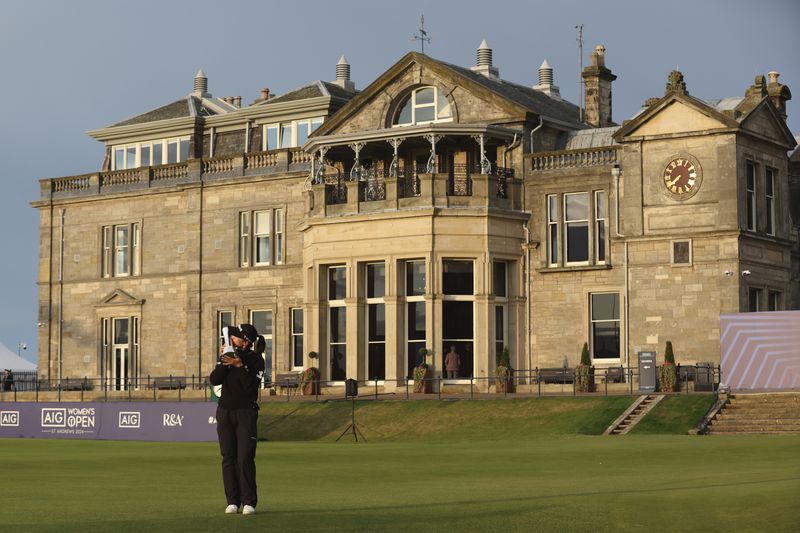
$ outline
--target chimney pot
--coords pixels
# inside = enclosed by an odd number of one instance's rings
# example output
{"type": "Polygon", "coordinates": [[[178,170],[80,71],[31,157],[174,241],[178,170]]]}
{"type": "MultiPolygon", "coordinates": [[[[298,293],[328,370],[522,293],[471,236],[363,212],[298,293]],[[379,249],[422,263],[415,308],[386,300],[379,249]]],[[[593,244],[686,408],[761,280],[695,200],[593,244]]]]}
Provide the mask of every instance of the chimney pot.
{"type": "Polygon", "coordinates": [[[261,89],[261,99],[263,100],[267,100],[269,97],[269,89],[265,87],[261,89]]]}

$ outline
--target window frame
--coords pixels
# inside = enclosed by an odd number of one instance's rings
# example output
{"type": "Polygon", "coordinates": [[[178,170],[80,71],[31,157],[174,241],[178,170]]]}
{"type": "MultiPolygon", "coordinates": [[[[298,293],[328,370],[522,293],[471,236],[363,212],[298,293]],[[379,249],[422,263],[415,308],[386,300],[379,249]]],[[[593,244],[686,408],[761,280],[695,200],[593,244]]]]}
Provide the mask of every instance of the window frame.
{"type": "Polygon", "coordinates": [[[327,320],[328,371],[328,383],[343,383],[347,378],[347,359],[348,355],[347,336],[347,320],[348,320],[346,307],[347,291],[347,273],[348,267],[342,264],[328,265],[325,270],[326,280],[327,320]],[[344,346],[345,368],[345,375],[343,380],[333,380],[333,370],[334,366],[333,361],[334,346],[344,346]],[[336,299],[331,299],[331,285],[333,281],[331,270],[343,269],[344,273],[344,293],[342,298],[336,299]],[[336,309],[337,314],[344,308],[345,333],[344,338],[333,342],[333,330],[331,325],[333,316],[332,309],[336,309]]]}
{"type": "Polygon", "coordinates": [[[273,308],[269,307],[256,307],[248,310],[248,319],[249,323],[255,325],[257,321],[254,318],[256,313],[264,313],[269,318],[268,323],[270,327],[270,332],[263,331],[256,327],[260,336],[265,340],[265,346],[263,356],[265,364],[265,371],[262,377],[261,388],[269,388],[272,384],[272,373],[276,371],[274,343],[275,331],[275,313],[273,308]],[[267,361],[267,354],[272,360],[267,361]]]}
{"type": "Polygon", "coordinates": [[[238,233],[239,241],[238,264],[239,268],[267,267],[286,264],[285,206],[262,209],[248,210],[239,212],[238,233]],[[260,214],[265,214],[269,229],[267,233],[256,233],[256,219],[260,214]],[[268,257],[266,261],[258,261],[258,250],[259,242],[263,239],[267,239],[268,257]]]}
{"type": "Polygon", "coordinates": [[[563,226],[563,260],[565,266],[581,266],[591,264],[592,258],[592,249],[591,222],[592,207],[590,203],[591,196],[588,191],[582,191],[578,192],[563,193],[562,204],[563,226]],[[569,231],[570,225],[575,225],[579,227],[585,226],[587,235],[586,236],[587,243],[586,252],[587,260],[571,261],[569,259],[570,252],[569,231]],[[567,200],[569,196],[580,196],[582,195],[586,197],[586,219],[568,219],[567,200]]]}
{"type": "Polygon", "coordinates": [[[137,277],[141,275],[141,222],[131,222],[119,224],[112,224],[101,226],[100,231],[100,246],[101,250],[100,275],[102,279],[129,277],[137,277]],[[117,245],[117,228],[127,228],[127,245],[117,245]],[[127,270],[121,273],[117,267],[117,259],[121,249],[127,266],[127,270]]]}
{"type": "Polygon", "coordinates": [[[311,117],[311,118],[262,124],[262,150],[266,151],[295,148],[301,148],[311,134],[324,123],[324,117],[311,117]],[[306,140],[301,143],[298,134],[300,124],[306,127],[307,135],[306,140]],[[275,131],[276,146],[273,147],[269,145],[269,134],[271,129],[275,131]],[[289,131],[288,141],[285,143],[283,137],[284,128],[289,131]]]}
{"type": "Polygon", "coordinates": [[[426,85],[414,89],[403,96],[399,106],[396,108],[392,123],[392,127],[398,127],[439,123],[454,122],[452,104],[447,96],[442,89],[433,85],[426,85]],[[418,121],[416,117],[418,108],[432,108],[434,112],[434,118],[430,120],[426,120],[418,121]],[[433,101],[430,103],[417,104],[417,94],[427,89],[433,90],[433,101]],[[450,117],[439,118],[439,101],[441,95],[446,101],[450,108],[450,117]],[[407,105],[411,105],[411,122],[399,122],[401,113],[403,112],[407,105]]]}
{"type": "Polygon", "coordinates": [[[177,136],[123,144],[111,145],[111,171],[128,170],[151,166],[156,166],[168,164],[175,164],[185,162],[191,159],[189,151],[189,147],[191,140],[191,136],[177,136]],[[170,163],[168,159],[168,151],[171,144],[176,144],[176,161],[170,163]],[[142,159],[142,151],[143,147],[149,149],[149,160],[148,164],[144,165],[142,159]],[[156,163],[156,146],[160,146],[161,161],[156,163]],[[121,167],[117,159],[119,151],[122,155],[122,164],[121,167]],[[129,162],[128,154],[132,150],[132,161],[129,162]],[[184,155],[184,145],[186,152],[184,155]]]}
{"type": "Polygon", "coordinates": [[[290,348],[291,366],[292,370],[303,370],[304,366],[305,349],[304,324],[304,309],[301,307],[292,307],[289,309],[290,325],[290,348]],[[301,349],[298,355],[297,348],[296,340],[298,336],[301,340],[301,349]],[[298,332],[296,314],[296,312],[300,312],[300,327],[298,332]],[[300,365],[296,364],[299,357],[300,365]]]}
{"type": "Polygon", "coordinates": [[[756,203],[758,169],[759,165],[755,161],[748,160],[746,163],[745,187],[746,195],[745,200],[746,204],[746,208],[745,212],[746,216],[745,225],[746,230],[754,232],[757,230],[757,201],[756,203]],[[752,180],[752,189],[751,187],[752,180]]]}
{"type": "Polygon", "coordinates": [[[693,244],[692,239],[674,239],[670,241],[670,257],[671,265],[680,267],[685,266],[691,266],[693,263],[693,244]],[[688,243],[688,262],[676,262],[675,255],[675,248],[676,244],[683,243],[688,243]]]}
{"type": "Polygon", "coordinates": [[[622,299],[619,292],[615,291],[599,291],[595,292],[589,292],[589,307],[588,311],[589,327],[589,344],[590,356],[593,363],[596,360],[601,363],[615,362],[621,362],[624,352],[624,332],[622,318],[623,318],[622,309],[622,299]],[[618,335],[618,349],[619,353],[617,357],[599,357],[595,356],[595,344],[594,323],[616,323],[618,335]],[[593,319],[594,301],[593,297],[597,295],[604,295],[609,294],[616,296],[616,307],[617,315],[616,319],[593,319]]]}
{"type": "Polygon", "coordinates": [[[368,384],[376,384],[374,373],[370,376],[370,347],[373,345],[383,345],[384,361],[384,377],[377,380],[377,384],[383,384],[385,380],[386,367],[385,363],[386,355],[386,331],[387,325],[385,319],[386,305],[385,307],[386,285],[386,274],[387,270],[385,261],[375,261],[364,264],[364,290],[366,310],[364,314],[365,325],[364,330],[364,336],[366,348],[365,353],[365,379],[368,384]],[[383,306],[384,320],[384,336],[383,340],[371,340],[372,332],[370,329],[370,310],[372,306],[383,306]],[[383,294],[370,296],[369,289],[370,266],[383,266],[383,294]]]}
{"type": "Polygon", "coordinates": [[[776,232],[776,190],[777,180],[774,178],[777,173],[776,169],[769,167],[765,167],[765,193],[766,215],[766,235],[775,236],[776,232]]]}

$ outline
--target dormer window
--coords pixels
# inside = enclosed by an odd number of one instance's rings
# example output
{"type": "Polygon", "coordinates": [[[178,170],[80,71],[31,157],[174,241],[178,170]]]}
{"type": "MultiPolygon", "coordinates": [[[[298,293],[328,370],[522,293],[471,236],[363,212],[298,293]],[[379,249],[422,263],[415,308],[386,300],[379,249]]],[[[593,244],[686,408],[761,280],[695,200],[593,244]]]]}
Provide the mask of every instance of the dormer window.
{"type": "Polygon", "coordinates": [[[171,138],[124,145],[115,145],[113,149],[112,170],[121,170],[183,162],[189,160],[189,137],[182,137],[178,138],[171,138]]]}
{"type": "Polygon", "coordinates": [[[450,102],[442,90],[434,87],[423,87],[414,90],[406,96],[399,109],[393,124],[397,126],[421,124],[436,122],[448,122],[453,120],[450,102]]]}

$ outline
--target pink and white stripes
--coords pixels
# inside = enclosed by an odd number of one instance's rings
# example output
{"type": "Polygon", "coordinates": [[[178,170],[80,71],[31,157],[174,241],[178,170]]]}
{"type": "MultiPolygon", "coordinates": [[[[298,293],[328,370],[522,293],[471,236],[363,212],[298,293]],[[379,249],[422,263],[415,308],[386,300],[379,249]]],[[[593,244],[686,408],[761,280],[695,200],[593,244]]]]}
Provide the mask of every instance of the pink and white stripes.
{"type": "Polygon", "coordinates": [[[732,390],[787,390],[800,388],[800,311],[725,314],[720,316],[720,364],[722,372],[722,382],[730,386],[732,390]]]}

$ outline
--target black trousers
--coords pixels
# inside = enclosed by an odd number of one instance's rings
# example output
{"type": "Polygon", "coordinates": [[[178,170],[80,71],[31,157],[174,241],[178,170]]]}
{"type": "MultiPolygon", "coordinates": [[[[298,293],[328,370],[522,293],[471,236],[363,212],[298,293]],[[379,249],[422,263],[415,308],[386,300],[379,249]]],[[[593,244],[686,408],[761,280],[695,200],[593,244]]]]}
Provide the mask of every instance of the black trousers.
{"type": "Polygon", "coordinates": [[[255,459],[257,436],[257,422],[258,412],[256,408],[242,409],[228,409],[218,405],[216,416],[218,437],[222,459],[222,475],[227,504],[256,506],[257,502],[256,470],[255,459]]]}

